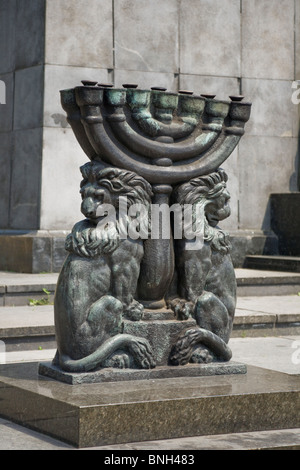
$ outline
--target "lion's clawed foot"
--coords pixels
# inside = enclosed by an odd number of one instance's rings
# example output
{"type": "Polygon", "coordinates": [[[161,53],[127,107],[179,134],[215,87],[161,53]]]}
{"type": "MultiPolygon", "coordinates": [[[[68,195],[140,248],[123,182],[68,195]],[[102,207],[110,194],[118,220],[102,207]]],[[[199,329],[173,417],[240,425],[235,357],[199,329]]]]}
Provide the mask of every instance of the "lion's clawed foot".
{"type": "Polygon", "coordinates": [[[123,344],[120,344],[120,349],[118,349],[103,363],[104,367],[111,367],[121,369],[129,368],[134,369],[147,369],[154,368],[156,364],[152,350],[150,344],[147,339],[141,337],[137,337],[130,335],[121,335],[124,339],[123,344]]]}
{"type": "MultiPolygon", "coordinates": [[[[193,328],[184,332],[178,340],[174,346],[171,353],[170,358],[171,363],[175,365],[184,365],[189,362],[196,363],[208,363],[214,361],[215,357],[214,353],[209,350],[211,349],[200,343],[205,335],[205,331],[197,328],[193,328]]],[[[206,333],[210,334],[209,332],[206,333]]]]}
{"type": "Polygon", "coordinates": [[[123,314],[124,318],[129,319],[127,320],[137,321],[141,320],[143,318],[144,308],[142,304],[135,300],[133,300],[129,306],[125,309],[123,314]]]}
{"type": "Polygon", "coordinates": [[[112,356],[107,360],[106,361],[104,365],[106,367],[118,368],[119,369],[130,368],[130,359],[128,355],[128,354],[120,352],[121,353],[117,353],[112,356]]]}
{"type": "Polygon", "coordinates": [[[176,318],[179,320],[186,320],[192,316],[194,311],[194,303],[180,298],[177,298],[170,300],[167,302],[168,308],[172,309],[176,318]]]}
{"type": "Polygon", "coordinates": [[[216,359],[214,354],[207,348],[204,346],[199,346],[193,353],[190,359],[191,364],[192,363],[208,363],[212,362],[216,359]]]}
{"type": "Polygon", "coordinates": [[[138,368],[148,369],[153,368],[157,365],[156,364],[152,350],[152,349],[149,343],[145,338],[137,337],[133,337],[128,346],[129,351],[133,357],[134,360],[138,368]]]}

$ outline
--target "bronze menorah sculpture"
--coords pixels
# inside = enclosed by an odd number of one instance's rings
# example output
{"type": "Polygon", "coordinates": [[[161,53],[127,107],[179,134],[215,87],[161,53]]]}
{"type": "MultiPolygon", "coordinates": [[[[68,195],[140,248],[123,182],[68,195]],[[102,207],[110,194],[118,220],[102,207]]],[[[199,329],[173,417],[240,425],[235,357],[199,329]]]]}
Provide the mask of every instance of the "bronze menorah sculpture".
{"type": "Polygon", "coordinates": [[[162,366],[172,368],[190,363],[197,364],[231,360],[231,353],[228,344],[232,328],[236,301],[236,280],[230,254],[230,242],[227,234],[218,227],[218,222],[230,215],[229,194],[226,188],[227,175],[220,167],[238,144],[250,115],[251,104],[243,101],[243,97],[230,97],[230,101],[216,100],[214,96],[206,95],[197,96],[190,92],[171,93],[159,88],[145,90],[129,84],[119,88],[94,82],[83,82],[83,86],[61,91],[62,105],[78,142],[90,160],[81,169],[83,180],[81,184],[82,204],[81,209],[86,219],[76,224],[65,242],[69,253],[59,277],[55,298],[55,321],[58,350],[53,364],[62,370],[74,373],[110,369],[151,369],[162,366]],[[186,225],[188,209],[190,219],[186,225]]]}

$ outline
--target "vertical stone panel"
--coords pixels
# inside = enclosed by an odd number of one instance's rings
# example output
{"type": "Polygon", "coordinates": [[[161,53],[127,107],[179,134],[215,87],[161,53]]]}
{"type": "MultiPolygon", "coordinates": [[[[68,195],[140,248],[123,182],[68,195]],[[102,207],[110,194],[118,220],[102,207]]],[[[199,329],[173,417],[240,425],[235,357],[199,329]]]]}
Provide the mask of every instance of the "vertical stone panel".
{"type": "Polygon", "coordinates": [[[10,205],[10,228],[17,229],[35,229],[39,228],[39,214],[40,196],[41,174],[42,146],[42,128],[15,130],[13,134],[12,174],[11,178],[10,205]]]}
{"type": "Polygon", "coordinates": [[[286,0],[274,0],[270,1],[252,0],[242,0],[242,77],[260,78],[292,80],[294,76],[294,1],[286,0]]]}
{"type": "Polygon", "coordinates": [[[44,87],[44,67],[41,65],[18,70],[15,73],[14,107],[14,130],[23,129],[33,129],[42,126],[43,120],[43,109],[44,87]]]}
{"type": "Polygon", "coordinates": [[[15,20],[16,16],[16,10],[17,0],[0,0],[0,73],[6,73],[14,71],[15,65],[15,44],[16,24],[15,20]]]}
{"type": "Polygon", "coordinates": [[[180,71],[184,74],[215,75],[220,76],[240,76],[240,0],[184,0],[179,4],[181,5],[180,16],[180,71]]]}
{"type": "Polygon", "coordinates": [[[12,131],[13,127],[14,102],[14,74],[12,73],[0,74],[1,87],[0,103],[0,134],[3,132],[7,132],[12,131]],[[1,101],[2,98],[4,98],[4,101],[1,101]]]}
{"type": "Polygon", "coordinates": [[[249,79],[242,79],[242,93],[253,103],[251,117],[249,121],[246,125],[247,133],[254,135],[284,137],[296,137],[298,133],[297,124],[297,107],[292,103],[291,98],[292,94],[291,81],[279,80],[249,79]]]}
{"type": "Polygon", "coordinates": [[[112,17],[112,0],[47,0],[46,11],[46,38],[45,61],[48,64],[72,65],[86,67],[92,67],[109,68],[113,67],[113,40],[112,17]]]}
{"type": "Polygon", "coordinates": [[[15,25],[16,29],[15,34],[15,40],[16,44],[15,49],[16,60],[15,65],[17,69],[20,69],[44,63],[45,31],[45,0],[17,0],[16,8],[15,25]]]}
{"type": "Polygon", "coordinates": [[[44,128],[43,139],[43,161],[42,174],[40,228],[47,230],[70,230],[75,223],[84,218],[80,211],[81,199],[79,191],[82,178],[79,167],[88,161],[88,157],[84,153],[77,142],[72,130],[69,128],[62,128],[60,129],[48,127],[44,128]]]}
{"type": "Polygon", "coordinates": [[[295,170],[295,159],[297,151],[297,139],[285,138],[270,136],[246,135],[242,139],[239,145],[240,159],[242,159],[239,169],[240,195],[240,229],[258,229],[269,230],[270,226],[269,197],[271,193],[288,192],[295,189],[293,186],[293,174],[295,170]]]}
{"type": "Polygon", "coordinates": [[[296,80],[300,80],[300,5],[299,1],[295,0],[295,78],[296,80]]]}
{"type": "Polygon", "coordinates": [[[158,72],[178,72],[178,2],[173,0],[153,0],[150,2],[147,0],[115,0],[114,5],[115,47],[115,65],[117,69],[121,69],[158,72]]]}
{"type": "Polygon", "coordinates": [[[5,229],[9,228],[9,218],[10,196],[10,189],[11,167],[11,162],[12,132],[2,133],[1,131],[0,136],[1,141],[0,150],[0,163],[1,161],[0,170],[0,228],[5,229]]]}

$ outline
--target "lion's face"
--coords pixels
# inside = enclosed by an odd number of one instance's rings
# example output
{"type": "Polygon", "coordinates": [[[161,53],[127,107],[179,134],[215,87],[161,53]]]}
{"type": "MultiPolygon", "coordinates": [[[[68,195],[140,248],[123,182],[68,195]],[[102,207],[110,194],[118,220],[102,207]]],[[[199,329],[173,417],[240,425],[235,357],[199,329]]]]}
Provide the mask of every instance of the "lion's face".
{"type": "Polygon", "coordinates": [[[80,192],[82,197],[81,211],[85,216],[89,220],[96,225],[101,219],[105,215],[106,211],[101,211],[105,213],[99,217],[101,206],[105,207],[106,204],[113,205],[114,201],[111,192],[106,188],[100,185],[96,182],[88,182],[81,188],[80,192]]]}
{"type": "Polygon", "coordinates": [[[220,195],[216,198],[211,200],[207,203],[205,207],[205,211],[206,217],[210,226],[215,227],[220,221],[225,219],[230,216],[231,210],[229,205],[230,195],[226,188],[225,188],[220,195]]]}
{"type": "Polygon", "coordinates": [[[84,257],[93,258],[105,253],[109,253],[116,249],[124,238],[130,219],[129,209],[132,205],[141,204],[147,208],[145,217],[139,217],[140,234],[148,233],[149,229],[148,212],[151,203],[152,191],[151,185],[143,178],[132,172],[116,168],[104,167],[98,162],[89,162],[81,167],[83,178],[80,191],[82,198],[81,210],[87,219],[76,224],[67,238],[66,244],[67,251],[84,257]],[[124,199],[127,203],[124,208],[124,199]]]}

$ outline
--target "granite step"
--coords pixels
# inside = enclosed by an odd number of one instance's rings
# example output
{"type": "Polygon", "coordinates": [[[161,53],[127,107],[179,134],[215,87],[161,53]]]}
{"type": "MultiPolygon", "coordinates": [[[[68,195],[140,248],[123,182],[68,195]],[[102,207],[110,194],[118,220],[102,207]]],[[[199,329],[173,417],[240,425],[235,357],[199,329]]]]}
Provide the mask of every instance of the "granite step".
{"type": "MultiPolygon", "coordinates": [[[[41,301],[47,303],[52,303],[58,277],[58,273],[25,274],[27,273],[0,272],[0,306],[20,306],[27,305],[41,301]]],[[[237,291],[239,296],[253,296],[296,295],[300,290],[300,273],[294,272],[278,272],[265,270],[243,269],[235,269],[238,289],[237,291]]]]}
{"type": "Polygon", "coordinates": [[[238,296],[270,296],[293,295],[297,295],[300,291],[300,273],[292,271],[288,272],[284,271],[275,271],[243,268],[235,270],[237,282],[237,292],[238,296]]]}
{"type": "Polygon", "coordinates": [[[17,306],[30,305],[31,301],[35,302],[44,300],[48,303],[52,303],[58,277],[58,273],[43,273],[39,274],[19,273],[0,271],[0,306],[17,306]]]}
{"type": "Polygon", "coordinates": [[[41,306],[26,306],[4,307],[0,307],[0,340],[4,342],[6,352],[17,351],[23,351],[51,349],[56,347],[54,321],[54,316],[53,305],[45,305],[41,306]]]}
{"type": "MultiPolygon", "coordinates": [[[[300,377],[300,335],[281,335],[283,336],[239,337],[231,337],[229,343],[231,349],[233,354],[232,361],[236,363],[257,367],[291,375],[295,375],[300,377]]],[[[47,363],[53,359],[56,352],[56,348],[43,348],[27,350],[4,351],[0,349],[0,364],[32,363],[37,362],[47,363]]]]}
{"type": "MultiPolygon", "coordinates": [[[[300,334],[300,295],[288,295],[286,296],[238,296],[236,312],[232,336],[233,338],[244,337],[277,336],[295,334],[300,334]]],[[[54,316],[54,309],[53,305],[44,305],[40,306],[28,306],[0,307],[0,340],[4,342],[7,352],[14,351],[45,349],[53,349],[56,345],[55,339],[54,316]]]]}
{"type": "MultiPolygon", "coordinates": [[[[53,297],[58,275],[54,273],[28,274],[0,272],[0,340],[5,342],[6,351],[24,351],[55,348],[55,340],[53,302],[53,297]]],[[[300,273],[266,271],[246,269],[236,269],[238,289],[237,307],[232,337],[277,336],[283,334],[299,334],[300,326],[300,273]]]]}
{"type": "Polygon", "coordinates": [[[282,272],[286,271],[289,272],[300,273],[300,257],[293,256],[273,255],[250,255],[246,257],[245,263],[245,267],[250,269],[261,270],[281,271],[282,272]]]}

